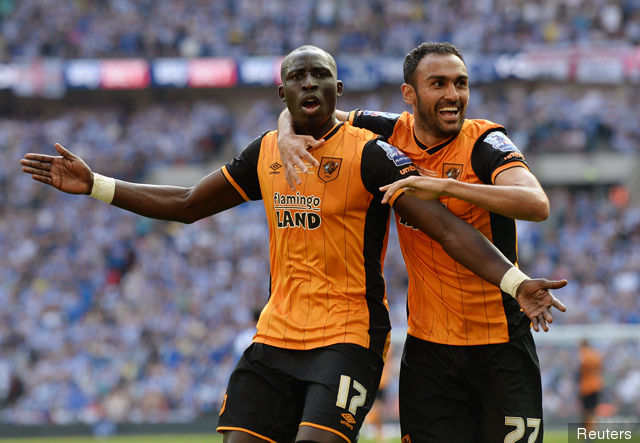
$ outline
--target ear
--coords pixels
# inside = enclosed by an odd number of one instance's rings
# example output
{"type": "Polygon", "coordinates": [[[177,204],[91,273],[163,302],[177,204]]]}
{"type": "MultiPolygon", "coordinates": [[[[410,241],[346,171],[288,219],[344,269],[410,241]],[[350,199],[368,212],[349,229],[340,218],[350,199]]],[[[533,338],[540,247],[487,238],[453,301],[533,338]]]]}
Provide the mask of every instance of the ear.
{"type": "Polygon", "coordinates": [[[401,86],[401,91],[404,101],[409,105],[413,106],[416,102],[416,92],[413,86],[407,83],[403,83],[401,86]]]}
{"type": "Polygon", "coordinates": [[[283,85],[279,85],[278,88],[278,93],[280,100],[284,102],[286,101],[284,92],[284,88],[283,85]]]}
{"type": "Polygon", "coordinates": [[[343,83],[341,80],[337,80],[337,95],[338,97],[342,95],[343,91],[343,83]]]}

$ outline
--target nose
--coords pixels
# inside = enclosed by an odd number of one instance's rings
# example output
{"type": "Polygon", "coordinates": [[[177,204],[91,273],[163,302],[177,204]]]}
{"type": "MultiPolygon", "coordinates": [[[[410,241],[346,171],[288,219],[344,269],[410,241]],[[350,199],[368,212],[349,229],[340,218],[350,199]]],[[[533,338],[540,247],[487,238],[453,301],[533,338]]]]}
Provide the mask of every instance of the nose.
{"type": "Polygon", "coordinates": [[[302,87],[305,89],[316,89],[317,87],[317,83],[315,78],[310,72],[306,74],[302,83],[302,87]]]}
{"type": "Polygon", "coordinates": [[[459,97],[456,87],[454,83],[449,83],[445,89],[444,91],[444,95],[446,99],[454,100],[457,101],[459,97]]]}

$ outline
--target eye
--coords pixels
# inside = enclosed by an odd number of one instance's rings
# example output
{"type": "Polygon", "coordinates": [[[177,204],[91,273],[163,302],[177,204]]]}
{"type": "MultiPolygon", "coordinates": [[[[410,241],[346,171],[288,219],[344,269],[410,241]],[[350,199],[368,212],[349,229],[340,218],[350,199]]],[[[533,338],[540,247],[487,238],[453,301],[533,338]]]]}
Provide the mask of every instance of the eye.
{"type": "Polygon", "coordinates": [[[317,70],[319,71],[315,71],[314,75],[318,78],[325,78],[329,76],[329,72],[325,70],[317,70]]]}

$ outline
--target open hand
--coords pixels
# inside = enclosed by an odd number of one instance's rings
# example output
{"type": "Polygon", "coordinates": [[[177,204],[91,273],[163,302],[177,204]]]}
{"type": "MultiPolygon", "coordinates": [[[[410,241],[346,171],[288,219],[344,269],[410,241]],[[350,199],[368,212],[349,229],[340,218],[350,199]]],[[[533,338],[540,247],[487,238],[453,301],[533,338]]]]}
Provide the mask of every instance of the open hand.
{"type": "Polygon", "coordinates": [[[388,203],[396,192],[403,188],[408,195],[413,195],[422,200],[433,200],[443,195],[444,187],[447,181],[446,179],[442,179],[422,176],[410,176],[379,188],[381,191],[385,192],[382,201],[383,204],[388,203]]]}
{"type": "Polygon", "coordinates": [[[520,306],[523,311],[531,321],[535,331],[538,332],[540,326],[545,332],[549,330],[548,324],[552,323],[553,319],[551,312],[551,308],[555,308],[562,312],[566,312],[566,307],[551,293],[550,289],[558,289],[566,286],[568,280],[553,281],[540,278],[536,279],[529,279],[522,282],[517,290],[516,298],[520,306]]]}
{"type": "Polygon", "coordinates": [[[318,161],[309,153],[308,149],[319,147],[324,143],[323,139],[317,140],[308,135],[299,135],[292,133],[278,138],[278,148],[285,171],[285,177],[289,186],[294,190],[296,185],[300,185],[302,182],[295,167],[297,167],[300,172],[304,173],[308,172],[305,162],[309,163],[315,167],[319,166],[318,161]]]}
{"type": "Polygon", "coordinates": [[[93,183],[93,175],[91,170],[87,164],[79,157],[73,154],[57,142],[54,147],[60,155],[54,156],[32,153],[28,153],[19,161],[22,166],[22,171],[31,175],[34,180],[47,184],[67,193],[76,194],[90,194],[93,183]]]}

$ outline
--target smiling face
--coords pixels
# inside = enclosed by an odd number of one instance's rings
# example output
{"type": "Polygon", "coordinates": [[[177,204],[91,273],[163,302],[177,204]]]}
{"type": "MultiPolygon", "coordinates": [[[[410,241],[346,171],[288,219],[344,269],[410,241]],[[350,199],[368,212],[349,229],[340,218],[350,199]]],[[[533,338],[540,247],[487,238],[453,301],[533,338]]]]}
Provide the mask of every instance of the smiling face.
{"type": "Polygon", "coordinates": [[[406,102],[412,106],[415,119],[416,130],[420,132],[425,143],[432,146],[457,134],[462,127],[469,98],[469,90],[467,69],[463,61],[457,55],[432,53],[425,56],[419,63],[413,75],[411,84],[406,83],[401,87],[406,102]]]}
{"type": "Polygon", "coordinates": [[[318,48],[310,47],[306,47],[294,51],[283,60],[282,77],[283,83],[279,88],[279,94],[282,100],[286,102],[294,123],[297,133],[320,137],[330,130],[337,122],[334,116],[338,96],[342,94],[342,82],[338,80],[335,63],[329,54],[318,48]]]}

